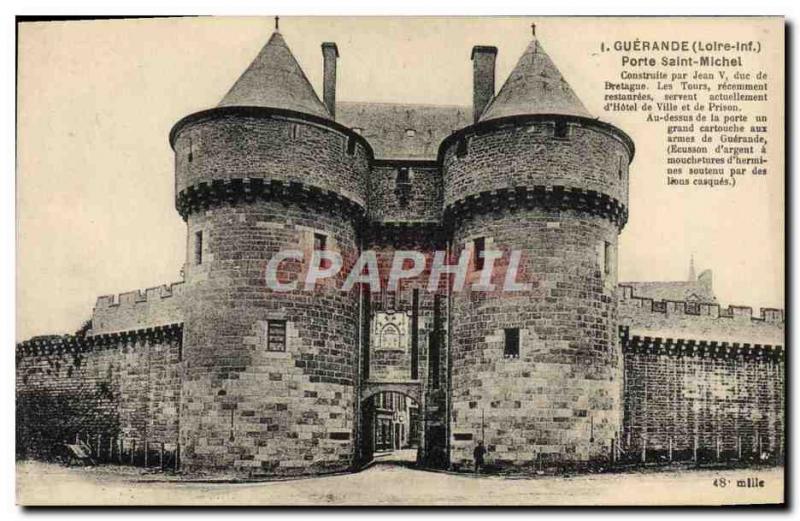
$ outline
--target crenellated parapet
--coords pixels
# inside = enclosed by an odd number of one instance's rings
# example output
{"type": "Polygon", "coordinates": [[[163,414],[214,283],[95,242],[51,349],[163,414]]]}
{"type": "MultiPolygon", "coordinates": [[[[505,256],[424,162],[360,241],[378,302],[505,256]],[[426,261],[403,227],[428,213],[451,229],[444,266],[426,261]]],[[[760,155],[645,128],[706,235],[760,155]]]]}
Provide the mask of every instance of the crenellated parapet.
{"type": "Polygon", "coordinates": [[[164,299],[172,297],[180,294],[183,288],[183,282],[177,282],[143,289],[134,290],[114,295],[103,295],[98,297],[96,301],[95,309],[107,308],[125,306],[134,306],[138,304],[158,302],[164,299]]]}
{"type": "Polygon", "coordinates": [[[182,303],[185,286],[183,282],[176,282],[171,284],[153,287],[121,293],[117,295],[106,295],[98,297],[92,314],[92,328],[88,334],[91,335],[139,329],[183,321],[182,303]]]}
{"type": "Polygon", "coordinates": [[[620,201],[603,193],[569,186],[554,186],[536,185],[531,187],[520,186],[509,188],[501,188],[469,195],[453,203],[445,212],[445,223],[449,223],[462,216],[492,212],[499,208],[505,208],[513,210],[523,210],[537,208],[555,211],[573,210],[608,219],[621,229],[626,224],[628,217],[628,210],[620,201]]]}
{"type": "Polygon", "coordinates": [[[713,318],[726,318],[742,320],[746,319],[776,324],[784,324],[784,310],[775,308],[760,308],[759,316],[753,316],[753,307],[730,305],[725,309],[718,304],[687,301],[655,300],[651,298],[635,296],[633,286],[620,285],[620,299],[633,307],[646,312],[659,313],[671,315],[682,315],[703,316],[713,318]]]}
{"type": "Polygon", "coordinates": [[[183,324],[179,323],[165,325],[105,334],[92,335],[83,337],[73,335],[38,337],[18,343],[16,347],[16,354],[17,358],[83,353],[114,348],[124,344],[133,344],[141,342],[152,343],[168,342],[182,339],[183,324]]]}
{"type": "Polygon", "coordinates": [[[754,315],[752,307],[731,305],[723,308],[719,304],[690,301],[656,300],[649,298],[636,296],[633,286],[619,285],[619,319],[622,326],[630,327],[633,334],[678,338],[712,339],[720,341],[735,341],[784,345],[784,310],[773,308],[761,308],[759,315],[754,315]]]}
{"type": "Polygon", "coordinates": [[[259,201],[278,201],[293,202],[299,205],[314,205],[321,208],[339,208],[345,214],[357,219],[362,218],[366,211],[362,205],[337,192],[294,181],[287,182],[275,179],[270,180],[245,178],[216,180],[209,183],[203,182],[187,187],[178,194],[176,200],[176,209],[185,221],[192,212],[204,211],[223,203],[234,205],[259,201]]]}
{"type": "Polygon", "coordinates": [[[785,352],[782,345],[743,342],[732,342],[709,340],[699,340],[688,338],[671,338],[631,335],[629,327],[620,327],[620,338],[624,353],[679,357],[692,357],[709,358],[723,360],[742,360],[758,362],[767,362],[782,363],[785,358],[785,352]]]}

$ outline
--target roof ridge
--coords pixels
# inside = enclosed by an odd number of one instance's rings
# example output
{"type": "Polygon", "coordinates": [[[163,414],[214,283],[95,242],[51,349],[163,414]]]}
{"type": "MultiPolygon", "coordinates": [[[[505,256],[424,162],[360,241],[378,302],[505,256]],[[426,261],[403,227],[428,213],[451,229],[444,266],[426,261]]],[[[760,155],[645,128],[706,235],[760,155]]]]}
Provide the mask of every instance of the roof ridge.
{"type": "Polygon", "coordinates": [[[445,108],[460,108],[471,109],[471,105],[467,104],[456,104],[450,103],[446,104],[426,103],[395,102],[373,101],[340,100],[339,100],[337,100],[337,104],[357,104],[374,105],[397,106],[409,106],[430,107],[434,108],[438,107],[445,108]]]}

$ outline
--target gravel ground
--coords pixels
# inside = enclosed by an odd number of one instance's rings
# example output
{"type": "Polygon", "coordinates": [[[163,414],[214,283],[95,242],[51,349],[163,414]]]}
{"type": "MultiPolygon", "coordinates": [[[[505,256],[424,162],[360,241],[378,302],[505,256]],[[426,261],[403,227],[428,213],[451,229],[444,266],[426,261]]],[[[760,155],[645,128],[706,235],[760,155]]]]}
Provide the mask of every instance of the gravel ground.
{"type": "Polygon", "coordinates": [[[492,476],[461,475],[415,470],[389,458],[377,463],[364,471],[353,474],[259,483],[210,483],[162,481],[163,475],[142,473],[141,469],[122,467],[71,468],[38,462],[21,462],[17,464],[17,502],[26,505],[383,505],[652,505],[763,504],[783,502],[783,467],[739,470],[699,470],[644,472],[563,477],[543,476],[534,478],[514,479],[492,476]],[[736,481],[748,479],[753,484],[763,480],[763,487],[740,487],[736,481]]]}

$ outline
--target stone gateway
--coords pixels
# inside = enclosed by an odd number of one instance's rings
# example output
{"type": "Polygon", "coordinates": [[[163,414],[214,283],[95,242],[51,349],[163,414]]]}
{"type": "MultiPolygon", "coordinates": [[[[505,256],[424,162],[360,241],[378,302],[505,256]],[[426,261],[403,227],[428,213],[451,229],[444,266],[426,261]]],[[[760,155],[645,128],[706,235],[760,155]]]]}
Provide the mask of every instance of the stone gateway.
{"type": "MultiPolygon", "coordinates": [[[[380,449],[416,447],[420,466],[470,470],[476,445],[484,442],[486,470],[562,469],[609,465],[624,459],[733,456],[778,462],[783,453],[784,339],[783,311],[718,306],[709,270],[684,281],[624,284],[617,280],[618,236],[628,220],[628,188],[635,143],[621,130],[590,115],[536,38],[531,42],[499,91],[495,92],[495,46],[473,47],[473,107],[343,102],[336,99],[337,45],[323,42],[324,80],[321,99],[277,30],[216,107],[184,117],[168,136],[175,155],[175,207],[186,224],[186,259],[181,282],[98,299],[90,320],[74,335],[35,337],[16,346],[18,457],[52,458],[65,443],[85,443],[98,459],[181,469],[190,474],[219,472],[251,477],[303,475],[358,470],[380,449]],[[348,268],[370,249],[382,279],[377,291],[361,283],[342,291],[346,271],[317,281],[313,291],[275,291],[264,276],[271,258],[284,250],[335,252],[348,268]],[[452,260],[469,251],[466,290],[453,292],[451,277],[441,275],[430,288],[431,261],[416,275],[386,284],[396,251],[443,252],[452,260]],[[491,251],[521,251],[514,268],[530,286],[525,292],[473,291],[491,251]]],[[[281,261],[276,279],[295,280],[309,269],[307,257],[281,261]]],[[[494,265],[511,270],[508,258],[498,257],[494,265]]]]}

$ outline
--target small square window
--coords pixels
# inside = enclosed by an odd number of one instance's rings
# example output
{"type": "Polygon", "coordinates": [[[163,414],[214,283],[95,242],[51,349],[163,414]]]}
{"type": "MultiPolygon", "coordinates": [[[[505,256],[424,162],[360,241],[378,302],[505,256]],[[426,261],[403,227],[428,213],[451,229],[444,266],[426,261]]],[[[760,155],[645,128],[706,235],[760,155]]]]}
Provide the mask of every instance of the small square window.
{"type": "Polygon", "coordinates": [[[268,320],[267,343],[267,350],[274,352],[282,352],[286,351],[286,320],[268,320]]]}
{"type": "Polygon", "coordinates": [[[194,251],[194,257],[195,265],[202,265],[203,247],[203,233],[204,232],[200,231],[195,232],[194,251]]]}
{"type": "Polygon", "coordinates": [[[554,133],[555,137],[560,138],[568,138],[568,132],[569,128],[566,120],[560,119],[555,122],[555,126],[554,133]]]}
{"type": "Polygon", "coordinates": [[[405,167],[400,167],[397,172],[396,183],[399,185],[405,185],[410,183],[409,168],[405,167]]]}
{"type": "Polygon", "coordinates": [[[520,333],[519,328],[508,328],[504,330],[505,341],[504,350],[504,356],[507,358],[519,358],[520,346],[520,333]]]}
{"type": "Polygon", "coordinates": [[[473,240],[473,247],[474,261],[475,271],[480,271],[484,269],[485,238],[481,237],[473,240]]]}
{"type": "Polygon", "coordinates": [[[414,129],[406,129],[405,132],[406,137],[414,137],[416,134],[416,130],[414,129]]]}

